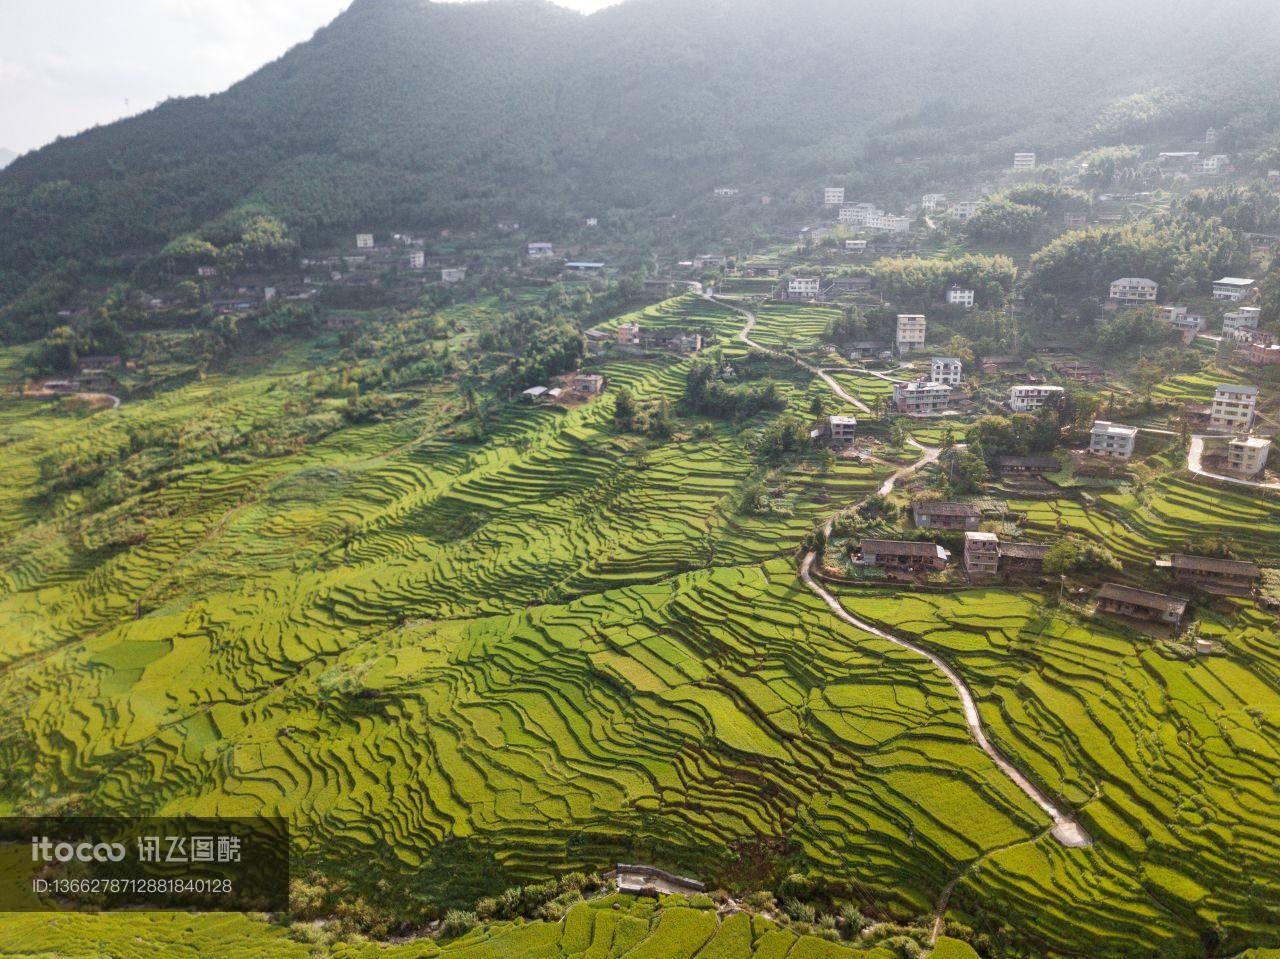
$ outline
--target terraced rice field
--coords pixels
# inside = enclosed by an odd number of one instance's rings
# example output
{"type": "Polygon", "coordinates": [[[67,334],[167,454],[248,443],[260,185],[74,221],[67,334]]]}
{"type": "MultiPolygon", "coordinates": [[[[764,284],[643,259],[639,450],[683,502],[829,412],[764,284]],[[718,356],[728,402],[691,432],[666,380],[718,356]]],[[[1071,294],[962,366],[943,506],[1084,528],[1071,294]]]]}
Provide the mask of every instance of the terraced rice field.
{"type": "Polygon", "coordinates": [[[818,344],[832,321],[842,315],[842,311],[836,308],[810,305],[783,303],[767,303],[753,308],[758,320],[751,338],[763,346],[773,349],[811,349],[818,344]]]}
{"type": "Polygon", "coordinates": [[[1208,658],[1174,657],[1146,641],[1046,609],[1039,594],[987,590],[948,595],[887,596],[879,593],[845,591],[841,600],[858,614],[923,641],[946,656],[966,677],[1001,748],[1066,803],[1081,809],[1081,819],[1097,842],[1089,851],[1068,851],[1042,837],[992,852],[979,860],[958,887],[951,906],[960,919],[978,917],[995,901],[1009,904],[1002,921],[1066,952],[1087,941],[1102,955],[1198,956],[1203,936],[1221,936],[1223,956],[1252,941],[1276,942],[1280,936],[1274,905],[1280,895],[1280,844],[1274,813],[1280,773],[1280,647],[1272,618],[1242,604],[1233,620],[1206,623],[1201,633],[1218,641],[1225,652],[1208,658]]]}
{"type": "Polygon", "coordinates": [[[1104,543],[1124,562],[1149,568],[1159,554],[1182,549],[1189,540],[1215,534],[1237,542],[1247,556],[1267,565],[1280,562],[1280,505],[1276,501],[1240,492],[1221,490],[1173,475],[1162,475],[1140,494],[1120,491],[1101,493],[1092,507],[1074,499],[1009,501],[1009,509],[1025,515],[1027,529],[1044,537],[1069,531],[1104,543]]]}
{"type": "MultiPolygon", "coordinates": [[[[450,907],[558,872],[642,860],[745,890],[796,867],[852,886],[871,909],[897,920],[930,919],[943,889],[958,879],[951,915],[988,929],[1003,924],[1067,954],[1202,957],[1201,938],[1220,926],[1227,943],[1280,943],[1275,838],[1277,682],[1274,622],[1251,612],[1207,627],[1229,654],[1193,663],[1165,657],[1149,644],[1041,611],[1038,595],[990,591],[949,596],[846,594],[852,609],[942,650],[970,680],[1001,746],[1064,803],[1080,807],[1097,847],[1069,853],[1045,836],[1042,814],[971,744],[951,685],[897,646],[842,626],[795,578],[796,547],[823,518],[877,489],[888,468],[804,463],[788,471],[790,513],[744,516],[737,494],[758,475],[743,432],[719,423],[683,424],[669,443],[614,432],[609,400],[569,408],[504,406],[481,441],[459,439],[463,405],[450,383],[422,390],[418,407],[382,422],[348,427],[270,457],[231,443],[292,410],[316,358],[291,352],[244,376],[211,378],[83,420],[11,399],[0,402],[4,454],[15,466],[0,496],[0,778],[0,809],[39,810],[73,796],[81,810],[283,815],[294,825],[296,864],[357,882],[388,875],[402,895],[450,907]],[[197,460],[115,505],[99,508],[81,493],[46,496],[39,459],[129,446],[142,429],[171,427],[178,445],[224,436],[234,453],[197,460]],[[146,535],[121,543],[119,527],[140,527],[146,535]]],[[[446,948],[443,956],[836,957],[857,952],[693,908],[627,903],[618,912],[580,906],[563,922],[502,927],[446,948]]],[[[1033,532],[1088,531],[1134,562],[1207,530],[1229,531],[1261,556],[1276,555],[1280,524],[1274,505],[1164,476],[1139,495],[1107,493],[1087,512],[1075,500],[1017,503],[1033,532]]],[[[80,957],[78,942],[131,942],[119,954],[165,953],[168,943],[195,941],[202,955],[250,955],[256,923],[163,917],[28,918],[0,924],[0,956],[35,940],[46,953],[80,957]]],[[[668,357],[601,361],[612,390],[627,385],[641,398],[678,397],[689,361],[668,357]]],[[[689,296],[644,310],[642,324],[707,325],[728,340],[741,328],[740,316],[689,296]]],[[[778,343],[815,337],[821,311],[770,310],[761,327],[778,343]]],[[[422,943],[388,948],[387,957],[437,954],[422,943]]],[[[263,953],[300,955],[272,932],[263,953]]],[[[809,376],[790,370],[787,390],[808,390],[809,376]]],[[[361,959],[384,951],[354,946],[339,956],[361,959]]]]}
{"type": "Polygon", "coordinates": [[[640,324],[641,328],[658,330],[677,329],[712,332],[720,341],[727,341],[736,336],[742,325],[738,314],[709,302],[701,297],[690,293],[649,306],[642,310],[620,316],[598,325],[596,329],[605,332],[614,332],[619,325],[630,323],[640,324]]]}

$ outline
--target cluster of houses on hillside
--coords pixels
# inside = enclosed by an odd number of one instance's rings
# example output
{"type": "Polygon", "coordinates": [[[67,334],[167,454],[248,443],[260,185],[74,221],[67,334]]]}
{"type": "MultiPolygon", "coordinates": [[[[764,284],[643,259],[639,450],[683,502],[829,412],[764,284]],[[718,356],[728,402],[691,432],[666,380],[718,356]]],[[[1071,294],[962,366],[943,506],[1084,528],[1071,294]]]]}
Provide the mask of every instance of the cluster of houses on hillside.
{"type": "Polygon", "coordinates": [[[704,338],[701,333],[677,328],[646,328],[635,322],[621,323],[612,334],[605,331],[593,329],[585,334],[590,352],[597,354],[612,349],[628,353],[651,352],[666,352],[681,355],[693,355],[704,349],[704,338]]]}
{"type": "MultiPolygon", "coordinates": [[[[980,529],[982,514],[975,504],[949,501],[923,501],[913,504],[912,513],[916,527],[923,531],[939,531],[964,534],[963,570],[972,582],[1006,577],[1043,575],[1050,545],[1002,540],[998,534],[980,529]]],[[[1256,564],[1221,558],[1179,554],[1156,562],[1155,567],[1174,582],[1217,595],[1245,597],[1253,595],[1262,577],[1256,564]]],[[[909,577],[942,573],[953,564],[950,550],[928,539],[896,540],[865,538],[857,545],[855,563],[862,567],[879,569],[891,575],[909,577]]],[[[1098,612],[1165,625],[1176,629],[1183,621],[1190,602],[1185,598],[1149,591],[1115,583],[1104,583],[1093,596],[1098,612]]]]}
{"type": "Polygon", "coordinates": [[[580,400],[599,396],[604,392],[606,381],[603,375],[590,373],[575,373],[564,379],[562,385],[550,387],[539,385],[528,388],[522,392],[521,397],[525,402],[544,404],[554,404],[571,399],[580,400]]]}

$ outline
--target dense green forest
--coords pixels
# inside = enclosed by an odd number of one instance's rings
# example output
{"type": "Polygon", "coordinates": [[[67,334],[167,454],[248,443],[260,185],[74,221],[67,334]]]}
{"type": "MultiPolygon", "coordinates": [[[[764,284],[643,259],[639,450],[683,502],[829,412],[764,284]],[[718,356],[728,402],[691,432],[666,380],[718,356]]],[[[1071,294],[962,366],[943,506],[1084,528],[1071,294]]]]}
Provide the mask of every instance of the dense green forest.
{"type": "MultiPolygon", "coordinates": [[[[220,224],[243,224],[250,213],[269,228],[250,256],[297,242],[307,245],[361,224],[421,229],[509,217],[544,226],[587,211],[676,215],[690,228],[722,223],[725,236],[761,213],[746,202],[756,190],[776,196],[771,215],[781,221],[813,208],[814,182],[831,181],[887,202],[1005,162],[1014,149],[1033,149],[1046,157],[1114,144],[1185,138],[1213,123],[1239,162],[1264,166],[1280,152],[1280,106],[1275,101],[1280,11],[1227,1],[1210,21],[1151,0],[1116,6],[1096,0],[1063,5],[974,2],[940,16],[930,0],[884,5],[865,0],[637,0],[586,18],[537,0],[457,5],[411,0],[356,0],[350,9],[312,39],[219,96],[172,100],[143,115],[66,139],[16,160],[0,178],[0,301],[33,295],[53,307],[75,279],[115,280],[163,250],[189,258],[220,224]],[[869,36],[854,56],[824,56],[823,36],[869,36]],[[710,193],[719,184],[741,187],[742,201],[715,203],[710,193]],[[1250,10],[1250,31],[1237,30],[1236,7],[1250,10]],[[1161,56],[1133,56],[1133,36],[1161,56]]],[[[1031,229],[1054,195],[1010,195],[976,226],[996,237],[1031,229]]],[[[1107,155],[1099,173],[1123,180],[1127,154],[1120,148],[1107,155]]]]}

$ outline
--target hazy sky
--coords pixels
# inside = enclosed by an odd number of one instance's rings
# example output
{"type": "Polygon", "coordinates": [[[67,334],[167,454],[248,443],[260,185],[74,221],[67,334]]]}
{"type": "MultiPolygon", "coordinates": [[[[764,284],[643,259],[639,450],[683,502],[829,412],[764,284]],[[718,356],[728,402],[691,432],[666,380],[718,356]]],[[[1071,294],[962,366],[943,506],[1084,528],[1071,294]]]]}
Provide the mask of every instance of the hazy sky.
{"type": "MultiPolygon", "coordinates": [[[[0,147],[24,152],[64,135],[150,108],[169,96],[213,93],[225,88],[305,39],[347,7],[352,0],[0,0],[0,147]]],[[[555,0],[563,5],[589,13],[618,0],[555,0]]]]}

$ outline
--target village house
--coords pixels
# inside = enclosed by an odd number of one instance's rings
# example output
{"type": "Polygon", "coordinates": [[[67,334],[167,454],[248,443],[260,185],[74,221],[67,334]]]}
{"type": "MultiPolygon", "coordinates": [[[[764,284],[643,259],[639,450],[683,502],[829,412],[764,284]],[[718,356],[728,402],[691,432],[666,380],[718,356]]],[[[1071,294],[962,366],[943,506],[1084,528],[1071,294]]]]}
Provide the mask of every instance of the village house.
{"type": "Polygon", "coordinates": [[[1062,465],[1057,458],[1050,455],[1029,455],[1025,456],[1011,455],[1003,455],[996,458],[995,463],[996,470],[1003,474],[1027,474],[1040,475],[1061,470],[1062,465]]]}
{"type": "Polygon", "coordinates": [[[1242,307],[1236,310],[1225,313],[1223,319],[1223,331],[1224,335],[1233,333],[1240,330],[1258,330],[1261,316],[1261,307],[1242,307]]]}
{"type": "Polygon", "coordinates": [[[848,356],[852,360],[865,360],[874,359],[887,349],[886,347],[873,341],[860,341],[851,345],[848,356]]]}
{"type": "Polygon", "coordinates": [[[1100,381],[1103,377],[1102,371],[1093,364],[1077,360],[1064,360],[1053,363],[1053,371],[1063,377],[1082,384],[1088,384],[1100,381]]]}
{"type": "Polygon", "coordinates": [[[1267,179],[1268,183],[1275,185],[1280,184],[1280,170],[1271,170],[1268,172],[1267,179]]]}
{"type": "Polygon", "coordinates": [[[912,508],[913,518],[917,526],[922,529],[957,531],[977,531],[981,522],[981,513],[974,504],[948,501],[917,501],[912,508]]]}
{"type": "Polygon", "coordinates": [[[1271,343],[1260,341],[1250,342],[1245,361],[1253,365],[1264,366],[1280,365],[1280,344],[1271,343]]]}
{"type": "Polygon", "coordinates": [[[963,200],[955,203],[951,210],[952,217],[959,220],[966,220],[970,219],[977,214],[981,201],[973,200],[963,200]]]}
{"type": "Polygon", "coordinates": [[[894,541],[869,539],[861,542],[858,562],[864,565],[877,567],[893,571],[917,573],[924,572],[939,572],[945,570],[950,560],[950,552],[931,542],[894,541]]]}
{"type": "Polygon", "coordinates": [[[1243,478],[1253,478],[1264,472],[1271,451],[1272,440],[1251,435],[1240,435],[1231,439],[1228,444],[1228,471],[1243,478]]]}
{"type": "Polygon", "coordinates": [[[838,212],[838,221],[841,225],[850,226],[863,226],[869,216],[879,211],[873,204],[869,203],[843,204],[838,212]]]}
{"type": "Polygon", "coordinates": [[[995,376],[1003,373],[1010,368],[1022,365],[1024,361],[1015,356],[992,356],[983,358],[981,369],[983,374],[987,376],[995,376]]]}
{"type": "Polygon", "coordinates": [[[1170,558],[1169,569],[1174,580],[1180,583],[1191,584],[1201,587],[1211,592],[1240,596],[1249,596],[1261,578],[1260,569],[1253,563],[1219,558],[1177,554],[1170,558]]]}
{"type": "Polygon", "coordinates": [[[416,250],[410,252],[408,256],[408,264],[410,269],[415,270],[421,270],[425,269],[426,255],[424,251],[416,250]]]}
{"type": "Polygon", "coordinates": [[[1096,598],[1099,611],[1129,618],[1156,622],[1176,627],[1180,625],[1188,607],[1188,600],[1115,584],[1106,584],[1099,591],[1096,598]]]}
{"type": "Polygon", "coordinates": [[[213,266],[201,266],[197,268],[197,276],[205,278],[218,277],[218,269],[213,266]]]}
{"type": "Polygon", "coordinates": [[[872,278],[865,276],[847,276],[834,279],[831,289],[831,293],[842,295],[850,295],[862,293],[868,291],[872,285],[872,278]]]}
{"type": "Polygon", "coordinates": [[[949,288],[946,295],[946,301],[948,305],[956,305],[961,306],[967,309],[972,309],[975,304],[975,291],[956,285],[949,288]]]}
{"type": "Polygon", "coordinates": [[[686,355],[697,353],[703,349],[704,341],[701,334],[675,329],[660,329],[658,330],[646,330],[640,334],[640,345],[647,350],[660,350],[677,354],[686,355]]]}
{"type": "Polygon", "coordinates": [[[897,316],[896,337],[895,344],[900,355],[905,355],[924,347],[927,334],[927,318],[923,315],[911,315],[903,314],[897,316]]]}
{"type": "Polygon", "coordinates": [[[931,360],[930,382],[942,384],[954,387],[960,386],[962,381],[963,365],[960,359],[952,357],[936,357],[931,360]]]}
{"type": "Polygon", "coordinates": [[[742,270],[743,277],[779,277],[784,269],[782,263],[767,261],[758,261],[746,263],[742,270]]]}
{"type": "Polygon", "coordinates": [[[1091,434],[1089,453],[1094,456],[1112,458],[1128,461],[1133,456],[1139,431],[1137,428],[1100,420],[1094,422],[1091,434]]]}
{"type": "Polygon", "coordinates": [[[596,217],[590,217],[586,219],[585,224],[587,227],[592,228],[598,227],[599,223],[599,219],[596,217]]]}
{"type": "Polygon", "coordinates": [[[827,187],[824,191],[824,204],[828,206],[839,205],[844,204],[846,191],[844,187],[827,187]]]}
{"type": "Polygon", "coordinates": [[[1213,283],[1213,298],[1220,301],[1233,302],[1241,302],[1249,300],[1254,294],[1256,290],[1256,282],[1253,278],[1230,277],[1223,277],[1213,283]]]}
{"type": "Polygon", "coordinates": [[[1184,335],[1184,340],[1192,338],[1206,329],[1206,321],[1203,315],[1190,313],[1185,306],[1163,306],[1161,310],[1161,317],[1176,331],[1184,335]]]}
{"type": "Polygon", "coordinates": [[[1058,399],[1065,396],[1065,390],[1062,386],[1031,384],[1019,384],[1010,389],[1010,409],[1015,413],[1032,413],[1042,408],[1052,399],[1058,399]]]}
{"type": "Polygon", "coordinates": [[[935,416],[943,414],[950,406],[953,392],[953,388],[944,384],[934,383],[925,378],[909,383],[895,383],[893,389],[893,405],[898,412],[913,416],[935,416]]]}
{"type": "Polygon", "coordinates": [[[821,280],[817,277],[792,277],[787,281],[786,294],[788,299],[810,300],[819,298],[821,294],[821,280]]]}
{"type": "Polygon", "coordinates": [[[922,209],[926,214],[933,214],[945,210],[947,199],[945,194],[937,193],[930,193],[923,196],[922,209]]]}
{"type": "Polygon", "coordinates": [[[855,417],[847,416],[830,416],[828,423],[828,427],[832,444],[839,446],[848,446],[855,441],[858,422],[855,417]]]}
{"type": "Polygon", "coordinates": [[[1030,543],[1000,543],[1000,571],[1011,573],[1027,573],[1039,575],[1044,572],[1045,560],[1051,547],[1030,543]]]}
{"type": "Polygon", "coordinates": [[[997,535],[989,532],[967,532],[965,540],[965,570],[971,577],[994,576],[998,575],[1000,558],[1000,543],[997,535]]]}
{"type": "Polygon", "coordinates": [[[79,359],[78,369],[80,373],[120,369],[124,364],[123,358],[118,355],[87,355],[79,359]]]}
{"type": "Polygon", "coordinates": [[[714,189],[714,196],[718,198],[730,198],[738,196],[740,192],[740,190],[736,188],[722,187],[714,189]]]}
{"type": "Polygon", "coordinates": [[[1020,152],[1014,154],[1013,167],[1014,172],[1020,172],[1031,171],[1035,169],[1037,164],[1037,155],[1032,152],[1020,152]]]}
{"type": "Polygon", "coordinates": [[[693,258],[692,265],[695,270],[716,269],[720,269],[724,267],[728,259],[724,255],[712,254],[704,254],[693,258]]]}
{"type": "Polygon", "coordinates": [[[1063,222],[1066,229],[1071,230],[1079,230],[1088,227],[1088,218],[1087,214],[1081,213],[1066,213],[1063,218],[1063,222]]]}
{"type": "Polygon", "coordinates": [[[465,281],[467,273],[467,268],[463,267],[455,267],[451,268],[443,268],[441,271],[441,279],[443,283],[450,284],[465,281]]]}
{"type": "Polygon", "coordinates": [[[1234,171],[1234,166],[1229,155],[1216,154],[1205,158],[1199,159],[1193,166],[1194,171],[1204,175],[1217,176],[1226,174],[1234,171]]]}
{"type": "Polygon", "coordinates": [[[910,232],[911,218],[887,213],[871,204],[865,203],[842,207],[837,218],[840,224],[879,233],[901,234],[910,232]]]}
{"type": "Polygon", "coordinates": [[[1152,280],[1140,277],[1125,277],[1114,281],[1110,287],[1110,299],[1117,304],[1133,304],[1154,303],[1158,295],[1158,284],[1152,280]]]}
{"type": "Polygon", "coordinates": [[[618,325],[616,332],[616,340],[619,345],[628,346],[639,346],[641,341],[640,339],[641,329],[639,325],[634,323],[627,323],[618,325]]]}
{"type": "Polygon", "coordinates": [[[1216,389],[1209,420],[1210,428],[1219,431],[1246,433],[1252,429],[1254,421],[1259,390],[1256,386],[1222,385],[1216,389]]]}
{"type": "Polygon", "coordinates": [[[580,272],[597,272],[605,269],[606,263],[599,261],[570,261],[565,263],[565,268],[567,271],[580,272]]]}
{"type": "Polygon", "coordinates": [[[867,250],[868,242],[866,239],[845,239],[845,251],[855,253],[863,253],[867,250]]]}
{"type": "Polygon", "coordinates": [[[375,247],[374,234],[362,233],[356,235],[356,248],[362,250],[371,250],[375,247]]]}
{"type": "Polygon", "coordinates": [[[589,374],[577,373],[570,379],[570,390],[576,394],[588,396],[598,396],[604,391],[605,379],[601,374],[589,374]]]}
{"type": "Polygon", "coordinates": [[[527,255],[529,259],[547,259],[554,258],[555,254],[553,244],[549,242],[531,242],[527,244],[527,255]]]}

